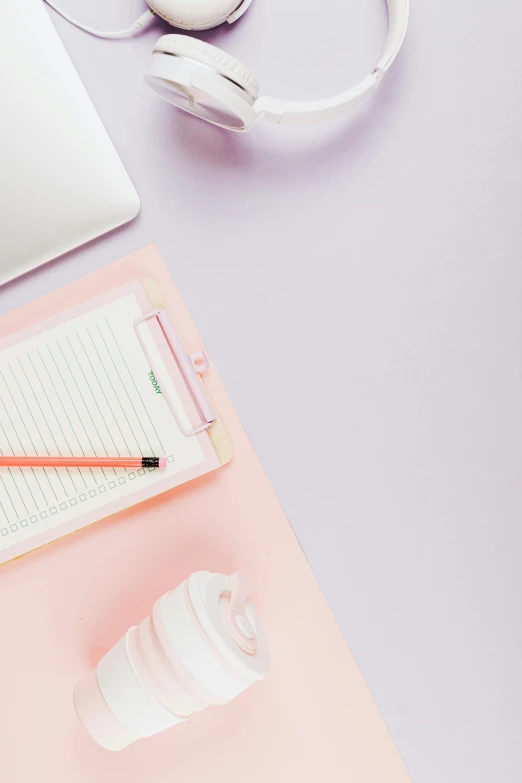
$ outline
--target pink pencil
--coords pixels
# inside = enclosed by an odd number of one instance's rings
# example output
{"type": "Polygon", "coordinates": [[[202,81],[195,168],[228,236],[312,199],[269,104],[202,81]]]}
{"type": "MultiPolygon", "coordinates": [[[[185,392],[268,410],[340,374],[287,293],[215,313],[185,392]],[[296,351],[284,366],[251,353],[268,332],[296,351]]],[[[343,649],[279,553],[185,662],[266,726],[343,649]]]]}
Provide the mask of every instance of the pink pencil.
{"type": "Polygon", "coordinates": [[[27,456],[22,457],[16,456],[0,456],[0,467],[31,467],[96,468],[108,467],[121,468],[165,468],[168,460],[164,457],[141,457],[137,458],[127,457],[116,458],[108,457],[104,458],[92,457],[49,457],[27,456]]]}

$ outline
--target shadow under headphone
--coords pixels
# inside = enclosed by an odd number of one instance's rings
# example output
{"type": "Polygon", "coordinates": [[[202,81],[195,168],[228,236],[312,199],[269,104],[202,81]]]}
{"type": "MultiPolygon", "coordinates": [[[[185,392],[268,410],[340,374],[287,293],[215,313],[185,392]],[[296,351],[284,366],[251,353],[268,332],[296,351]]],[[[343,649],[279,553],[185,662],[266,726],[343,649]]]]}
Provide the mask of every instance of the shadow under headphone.
{"type": "MultiPolygon", "coordinates": [[[[236,131],[248,131],[261,120],[288,125],[313,125],[344,115],[372,93],[391,66],[400,50],[407,30],[409,14],[409,0],[387,0],[389,21],[387,37],[382,55],[372,72],[357,85],[337,95],[323,99],[307,101],[294,101],[259,95],[259,85],[254,75],[247,66],[221,49],[190,36],[172,34],[162,36],[154,47],[151,65],[145,76],[146,83],[162,97],[179,108],[218,126],[236,131]]],[[[150,24],[156,15],[178,28],[185,30],[206,30],[226,22],[231,24],[241,17],[253,0],[224,0],[146,0],[150,8],[127,30],[111,33],[100,32],[78,22],[55,5],[54,0],[44,0],[60,15],[76,26],[97,37],[115,39],[133,36],[150,24]]]]}

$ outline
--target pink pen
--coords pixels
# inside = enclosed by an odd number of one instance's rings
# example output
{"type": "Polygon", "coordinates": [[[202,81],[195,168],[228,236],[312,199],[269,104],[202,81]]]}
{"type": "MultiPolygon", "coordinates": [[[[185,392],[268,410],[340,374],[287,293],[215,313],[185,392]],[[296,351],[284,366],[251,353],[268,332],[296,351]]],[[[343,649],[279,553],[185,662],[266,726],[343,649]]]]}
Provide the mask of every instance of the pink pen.
{"type": "Polygon", "coordinates": [[[118,468],[165,468],[168,460],[164,457],[141,457],[137,458],[129,457],[114,458],[110,457],[99,458],[95,457],[69,457],[7,456],[0,456],[0,467],[28,467],[99,468],[111,467],[118,468]]]}

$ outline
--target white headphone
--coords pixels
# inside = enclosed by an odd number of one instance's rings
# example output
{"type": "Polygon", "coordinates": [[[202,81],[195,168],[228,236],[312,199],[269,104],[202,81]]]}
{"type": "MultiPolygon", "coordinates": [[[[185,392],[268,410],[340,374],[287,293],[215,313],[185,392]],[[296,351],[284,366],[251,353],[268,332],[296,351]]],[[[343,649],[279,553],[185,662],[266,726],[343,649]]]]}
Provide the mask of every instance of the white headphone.
{"type": "MultiPolygon", "coordinates": [[[[297,125],[308,125],[330,120],[346,113],[372,93],[394,61],[402,45],[407,29],[409,14],[409,0],[387,0],[389,21],[388,33],[383,53],[370,75],[354,87],[330,98],[308,101],[291,101],[259,95],[259,85],[252,72],[238,60],[217,47],[185,35],[165,35],[154,45],[152,62],[144,79],[159,95],[178,107],[213,124],[235,131],[248,131],[261,119],[280,124],[297,125]]],[[[114,33],[102,33],[79,23],[58,8],[52,0],[44,1],[71,23],[93,35],[104,38],[122,38],[132,36],[147,26],[157,15],[174,26],[186,30],[206,30],[226,22],[233,23],[245,13],[253,0],[229,0],[147,0],[150,7],[128,30],[114,33]]]]}

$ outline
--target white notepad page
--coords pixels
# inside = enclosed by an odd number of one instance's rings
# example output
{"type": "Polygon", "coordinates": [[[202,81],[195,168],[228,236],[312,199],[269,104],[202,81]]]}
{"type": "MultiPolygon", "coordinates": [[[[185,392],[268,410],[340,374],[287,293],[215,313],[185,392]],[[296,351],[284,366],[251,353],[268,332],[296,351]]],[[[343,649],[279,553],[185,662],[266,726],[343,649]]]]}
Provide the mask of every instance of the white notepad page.
{"type": "MultiPolygon", "coordinates": [[[[206,461],[197,437],[185,437],[181,432],[158,386],[151,379],[149,365],[135,333],[134,322],[142,313],[134,293],[127,295],[15,345],[0,351],[0,451],[2,455],[75,456],[167,456],[167,469],[102,469],[0,468],[0,551],[16,543],[82,515],[88,510],[99,509],[99,518],[105,516],[103,509],[115,499],[132,495],[138,487],[150,487],[152,495],[158,482],[206,461]]],[[[154,340],[145,326],[141,333],[180,417],[187,427],[190,423],[154,340]]]]}

